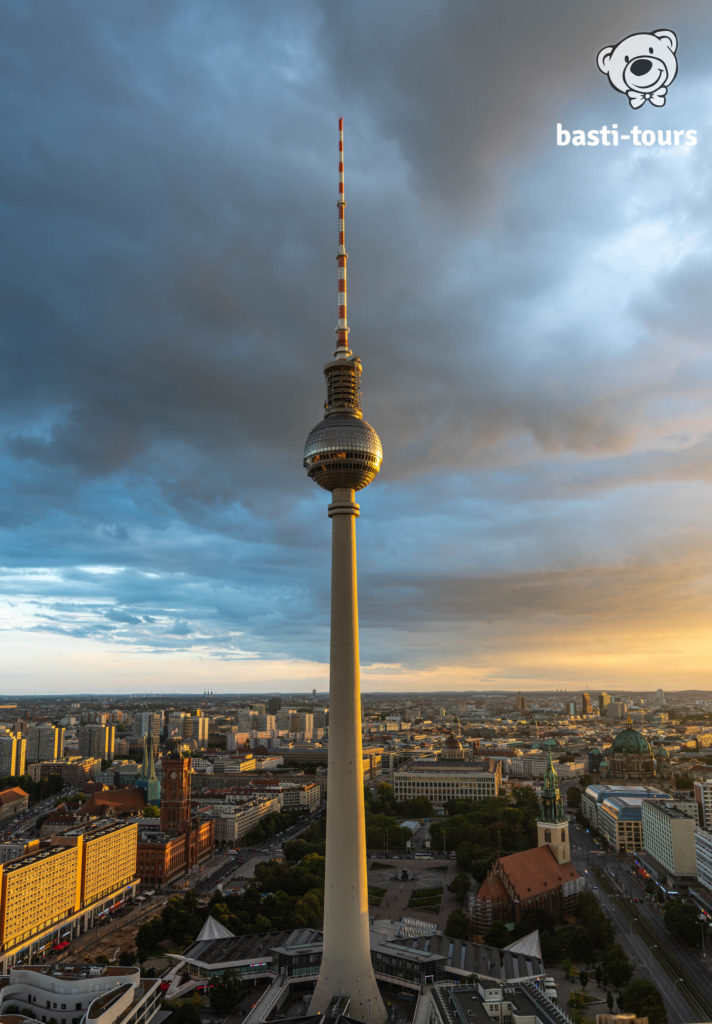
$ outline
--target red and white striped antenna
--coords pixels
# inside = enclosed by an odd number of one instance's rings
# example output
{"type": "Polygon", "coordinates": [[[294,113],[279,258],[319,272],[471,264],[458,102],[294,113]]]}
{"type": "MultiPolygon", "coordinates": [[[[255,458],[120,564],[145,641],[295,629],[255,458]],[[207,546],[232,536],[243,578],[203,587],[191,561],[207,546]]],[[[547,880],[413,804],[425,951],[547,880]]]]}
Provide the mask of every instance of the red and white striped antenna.
{"type": "Polygon", "coordinates": [[[338,233],[339,237],[337,253],[338,281],[338,308],[336,332],[337,336],[336,350],[334,354],[336,358],[345,358],[351,355],[348,338],[349,330],[347,319],[347,261],[348,257],[345,247],[345,205],[343,137],[343,117],[339,117],[339,178],[337,207],[338,213],[338,233]]]}

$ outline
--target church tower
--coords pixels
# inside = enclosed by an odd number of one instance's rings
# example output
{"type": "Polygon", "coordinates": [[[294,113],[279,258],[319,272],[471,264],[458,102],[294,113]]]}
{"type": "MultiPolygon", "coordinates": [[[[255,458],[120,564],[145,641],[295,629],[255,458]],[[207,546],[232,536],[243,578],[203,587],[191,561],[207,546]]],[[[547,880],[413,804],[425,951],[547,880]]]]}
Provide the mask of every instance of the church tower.
{"type": "Polygon", "coordinates": [[[552,850],[559,864],[571,862],[568,818],[564,812],[559,787],[558,776],[554,768],[551,756],[551,750],[548,751],[548,759],[541,799],[541,812],[537,824],[538,847],[548,845],[552,850]]]}

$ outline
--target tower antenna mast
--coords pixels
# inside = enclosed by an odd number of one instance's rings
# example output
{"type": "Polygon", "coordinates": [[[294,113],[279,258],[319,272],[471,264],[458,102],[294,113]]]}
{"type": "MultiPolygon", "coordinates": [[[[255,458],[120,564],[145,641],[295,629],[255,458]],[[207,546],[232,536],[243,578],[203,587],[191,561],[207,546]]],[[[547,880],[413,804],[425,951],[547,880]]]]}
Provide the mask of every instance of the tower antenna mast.
{"type": "Polygon", "coordinates": [[[345,246],[345,209],[346,208],[344,174],[343,125],[343,117],[339,117],[339,173],[337,206],[338,214],[338,247],[337,251],[338,297],[337,324],[336,330],[337,338],[336,350],[333,355],[337,358],[346,358],[351,355],[348,338],[349,332],[347,312],[347,264],[348,256],[345,246]]]}

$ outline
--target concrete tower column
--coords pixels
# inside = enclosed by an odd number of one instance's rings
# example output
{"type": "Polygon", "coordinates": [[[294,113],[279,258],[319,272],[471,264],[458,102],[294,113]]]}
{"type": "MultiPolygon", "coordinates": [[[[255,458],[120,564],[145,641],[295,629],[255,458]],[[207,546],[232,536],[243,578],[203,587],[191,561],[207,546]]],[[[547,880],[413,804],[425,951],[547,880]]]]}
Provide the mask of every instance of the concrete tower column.
{"type": "Polygon", "coordinates": [[[363,786],[355,522],[360,512],[354,493],[370,484],[380,470],[383,452],[377,432],[362,418],[360,388],[361,362],[350,350],[347,317],[346,262],[344,213],[343,122],[339,120],[338,279],[337,342],[333,360],[324,367],[328,391],[324,417],[309,433],[304,449],[304,465],[310,478],[333,496],[327,513],[332,520],[332,583],[327,816],[323,957],[309,1013],[325,1013],[333,997],[349,997],[348,1015],[369,1024],[386,1024],[387,1014],[377,986],[370,955],[370,945],[363,786]]]}
{"type": "Polygon", "coordinates": [[[333,995],[348,994],[351,1000],[348,1014],[370,1024],[382,1024],[388,1018],[377,985],[370,957],[369,916],[363,785],[355,521],[360,512],[353,489],[335,489],[328,513],[332,520],[332,570],[328,785],[323,960],[309,1012],[325,1012],[333,995]]]}

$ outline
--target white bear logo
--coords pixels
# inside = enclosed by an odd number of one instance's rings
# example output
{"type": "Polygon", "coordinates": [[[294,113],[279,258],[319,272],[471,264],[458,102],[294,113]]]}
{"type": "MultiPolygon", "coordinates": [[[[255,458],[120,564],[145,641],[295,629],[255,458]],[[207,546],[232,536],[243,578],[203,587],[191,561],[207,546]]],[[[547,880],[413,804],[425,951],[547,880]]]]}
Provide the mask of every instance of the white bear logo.
{"type": "Polygon", "coordinates": [[[597,63],[601,72],[607,75],[610,83],[614,89],[627,95],[631,106],[636,110],[647,101],[660,108],[665,105],[667,88],[677,75],[677,61],[675,55],[677,48],[677,38],[674,32],[668,29],[662,29],[651,33],[641,33],[630,35],[614,46],[608,45],[601,49],[597,56],[597,63]]]}

